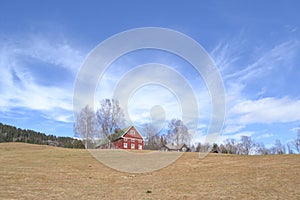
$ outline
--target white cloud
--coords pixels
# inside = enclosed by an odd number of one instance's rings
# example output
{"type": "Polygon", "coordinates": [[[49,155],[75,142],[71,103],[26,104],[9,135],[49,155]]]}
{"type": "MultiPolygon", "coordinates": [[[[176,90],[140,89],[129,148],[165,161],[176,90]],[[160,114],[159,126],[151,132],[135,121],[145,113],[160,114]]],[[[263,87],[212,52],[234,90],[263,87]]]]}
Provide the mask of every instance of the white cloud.
{"type": "Polygon", "coordinates": [[[299,131],[300,131],[300,127],[298,126],[299,127],[295,127],[289,130],[290,131],[296,133],[299,131]]]}
{"type": "Polygon", "coordinates": [[[235,40],[226,40],[219,42],[217,46],[210,52],[210,54],[216,64],[216,66],[220,68],[221,73],[225,73],[225,74],[232,70],[234,70],[235,63],[241,59],[243,53],[243,49],[241,48],[244,44],[245,43],[242,39],[238,38],[233,39],[235,40]]]}
{"type": "Polygon", "coordinates": [[[184,123],[190,128],[194,130],[196,129],[198,119],[203,120],[209,119],[210,99],[209,93],[205,89],[190,85],[189,80],[184,77],[180,72],[166,66],[151,63],[146,66],[141,66],[134,68],[127,68],[121,77],[118,72],[116,75],[109,73],[107,79],[105,74],[99,83],[96,93],[95,98],[96,101],[104,98],[115,96],[120,102],[123,109],[129,109],[129,116],[125,116],[138,124],[149,123],[151,119],[151,111],[152,107],[159,106],[163,109],[159,114],[154,114],[152,117],[156,118],[160,123],[164,114],[165,114],[165,120],[169,120],[173,118],[178,118],[182,119],[184,113],[184,123]]]}
{"type": "Polygon", "coordinates": [[[255,137],[257,139],[265,138],[269,138],[274,136],[274,134],[268,133],[263,133],[265,134],[261,134],[255,137]]]}
{"type": "Polygon", "coordinates": [[[277,45],[273,48],[260,56],[260,57],[256,59],[256,61],[249,65],[245,68],[235,73],[227,74],[224,79],[239,79],[240,81],[244,81],[248,79],[255,78],[262,76],[264,76],[274,69],[275,68],[284,66],[287,68],[290,64],[296,57],[299,51],[300,43],[298,40],[290,40],[277,45]]]}
{"type": "Polygon", "coordinates": [[[79,67],[82,61],[83,55],[81,52],[64,41],[58,42],[51,41],[46,38],[36,37],[29,37],[22,40],[11,38],[10,42],[4,41],[0,41],[1,45],[0,50],[0,72],[1,76],[0,83],[0,111],[5,113],[10,112],[11,109],[20,109],[40,111],[45,118],[47,118],[63,122],[69,122],[71,121],[69,116],[72,114],[72,95],[73,89],[69,87],[72,84],[60,84],[60,86],[48,85],[42,85],[36,82],[36,78],[30,66],[25,66],[24,59],[28,58],[33,59],[33,62],[37,61],[41,61],[56,68],[55,72],[59,72],[59,70],[63,68],[68,70],[71,77],[75,77],[76,71],[79,67]],[[30,70],[25,69],[29,67],[30,70]]]}
{"type": "Polygon", "coordinates": [[[62,67],[68,70],[72,73],[75,74],[83,61],[86,55],[84,54],[76,48],[75,48],[69,43],[63,39],[62,40],[45,38],[37,35],[33,35],[18,42],[19,43],[15,46],[14,53],[16,55],[21,55],[32,58],[38,60],[44,61],[46,63],[54,65],[58,67],[62,67]]]}
{"type": "MultiPolygon", "coordinates": [[[[247,49],[248,52],[247,57],[251,57],[253,60],[247,64],[247,60],[242,57],[245,50],[242,45],[237,45],[235,40],[229,40],[225,42],[220,42],[218,46],[212,51],[212,56],[221,70],[225,84],[227,107],[227,117],[223,131],[223,135],[220,140],[228,138],[238,138],[242,135],[252,135],[256,133],[248,130],[249,125],[258,124],[287,123],[292,123],[296,121],[300,121],[300,99],[297,97],[280,97],[280,93],[275,97],[263,97],[268,89],[265,85],[257,86],[259,78],[263,78],[264,80],[273,79],[272,74],[274,70],[281,68],[285,70],[291,69],[295,65],[300,48],[300,40],[290,40],[276,45],[271,48],[258,52],[255,46],[253,50],[247,49]],[[247,90],[249,87],[253,90],[257,90],[249,94],[247,90]],[[243,59],[243,64],[239,61],[243,59]]],[[[264,138],[274,136],[270,133],[268,134],[263,134],[257,137],[264,138]]]]}
{"type": "Polygon", "coordinates": [[[228,125],[224,128],[224,129],[222,134],[227,135],[225,134],[230,134],[235,133],[245,128],[245,126],[243,125],[230,124],[228,125]]]}
{"type": "Polygon", "coordinates": [[[277,99],[277,98],[270,97],[268,98],[264,98],[256,100],[247,100],[239,103],[229,110],[229,114],[237,124],[244,124],[244,125],[256,123],[281,123],[292,122],[300,120],[300,100],[291,99],[287,97],[277,99]]]}

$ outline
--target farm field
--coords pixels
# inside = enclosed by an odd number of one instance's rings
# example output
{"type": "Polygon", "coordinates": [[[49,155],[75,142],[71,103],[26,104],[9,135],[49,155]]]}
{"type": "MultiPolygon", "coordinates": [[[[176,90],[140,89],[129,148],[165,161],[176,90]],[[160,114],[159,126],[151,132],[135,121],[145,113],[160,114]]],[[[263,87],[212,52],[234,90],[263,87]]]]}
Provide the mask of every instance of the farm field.
{"type": "Polygon", "coordinates": [[[68,149],[20,143],[0,143],[0,199],[300,199],[300,155],[283,155],[249,156],[211,154],[200,160],[197,153],[186,153],[169,166],[153,172],[143,173],[127,173],[114,170],[97,161],[88,151],[77,149],[68,149]]]}

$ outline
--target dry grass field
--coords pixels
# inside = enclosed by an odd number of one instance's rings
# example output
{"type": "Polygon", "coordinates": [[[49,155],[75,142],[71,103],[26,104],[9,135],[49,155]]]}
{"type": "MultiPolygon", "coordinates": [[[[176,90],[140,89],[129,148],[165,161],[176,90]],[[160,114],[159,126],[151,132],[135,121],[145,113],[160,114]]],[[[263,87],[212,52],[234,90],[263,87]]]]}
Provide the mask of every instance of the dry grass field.
{"type": "Polygon", "coordinates": [[[133,174],[117,171],[105,166],[92,157],[88,151],[84,150],[67,149],[19,143],[1,143],[0,148],[0,199],[300,199],[300,155],[239,156],[233,155],[210,154],[203,159],[199,159],[197,153],[186,153],[175,162],[167,167],[157,171],[138,174],[133,174]]]}

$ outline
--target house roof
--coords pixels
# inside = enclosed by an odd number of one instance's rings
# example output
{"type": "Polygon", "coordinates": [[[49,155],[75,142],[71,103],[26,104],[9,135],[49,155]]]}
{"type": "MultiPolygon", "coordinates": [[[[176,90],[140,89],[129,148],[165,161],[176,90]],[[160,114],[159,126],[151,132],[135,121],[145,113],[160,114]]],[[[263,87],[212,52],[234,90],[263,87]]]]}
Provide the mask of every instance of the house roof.
{"type": "Polygon", "coordinates": [[[167,144],[164,146],[171,150],[179,150],[183,148],[183,147],[187,145],[184,144],[176,145],[169,144],[167,144]]]}

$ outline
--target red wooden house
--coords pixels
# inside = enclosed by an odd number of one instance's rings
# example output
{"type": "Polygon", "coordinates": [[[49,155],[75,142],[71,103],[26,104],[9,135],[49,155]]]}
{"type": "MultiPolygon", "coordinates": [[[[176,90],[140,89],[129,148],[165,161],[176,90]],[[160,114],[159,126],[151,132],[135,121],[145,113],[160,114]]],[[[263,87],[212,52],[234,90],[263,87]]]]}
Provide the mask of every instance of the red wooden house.
{"type": "Polygon", "coordinates": [[[98,148],[105,149],[109,148],[120,149],[124,149],[143,150],[144,148],[144,140],[143,138],[137,129],[133,126],[130,126],[122,130],[118,130],[114,133],[100,142],[98,148]]]}

